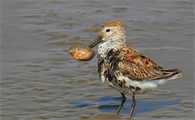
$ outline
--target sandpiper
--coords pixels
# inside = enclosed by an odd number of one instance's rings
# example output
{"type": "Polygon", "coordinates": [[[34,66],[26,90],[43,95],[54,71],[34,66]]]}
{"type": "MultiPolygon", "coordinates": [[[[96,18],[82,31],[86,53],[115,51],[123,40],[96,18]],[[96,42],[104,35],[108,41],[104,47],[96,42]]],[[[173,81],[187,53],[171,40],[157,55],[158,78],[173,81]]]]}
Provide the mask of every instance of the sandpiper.
{"type": "Polygon", "coordinates": [[[98,44],[98,58],[99,56],[98,65],[98,69],[99,77],[101,78],[102,82],[107,84],[121,93],[122,97],[122,101],[115,115],[118,116],[121,109],[126,100],[125,94],[130,94],[132,97],[132,105],[130,113],[128,118],[131,118],[136,104],[135,98],[135,94],[148,92],[159,86],[163,84],[169,80],[181,77],[181,69],[167,69],[160,66],[156,64],[150,59],[125,43],[127,38],[126,31],[124,27],[120,22],[114,21],[110,21],[103,24],[99,32],[99,36],[88,46],[91,48],[98,44]]]}

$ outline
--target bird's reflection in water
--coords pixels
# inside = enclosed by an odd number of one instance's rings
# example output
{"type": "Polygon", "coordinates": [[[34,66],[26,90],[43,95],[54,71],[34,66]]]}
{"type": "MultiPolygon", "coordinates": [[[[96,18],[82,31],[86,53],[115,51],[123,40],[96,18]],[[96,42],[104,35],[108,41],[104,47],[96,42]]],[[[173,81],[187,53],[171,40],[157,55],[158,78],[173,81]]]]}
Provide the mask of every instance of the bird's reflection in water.
{"type": "MultiPolygon", "coordinates": [[[[103,119],[101,118],[107,119],[111,119],[115,118],[114,114],[115,114],[117,110],[121,100],[121,97],[117,96],[103,96],[105,97],[101,97],[98,101],[90,102],[75,102],[69,103],[72,105],[76,107],[85,107],[98,105],[98,109],[104,113],[109,113],[107,114],[101,114],[95,117],[94,119],[103,119]]],[[[161,108],[172,105],[180,103],[181,99],[175,99],[177,100],[165,101],[152,102],[150,101],[143,101],[137,100],[137,102],[136,107],[134,111],[133,116],[135,116],[135,114],[145,112],[153,111],[158,109],[161,108]]],[[[131,107],[132,100],[127,100],[124,105],[120,112],[120,114],[129,114],[131,107]]]]}

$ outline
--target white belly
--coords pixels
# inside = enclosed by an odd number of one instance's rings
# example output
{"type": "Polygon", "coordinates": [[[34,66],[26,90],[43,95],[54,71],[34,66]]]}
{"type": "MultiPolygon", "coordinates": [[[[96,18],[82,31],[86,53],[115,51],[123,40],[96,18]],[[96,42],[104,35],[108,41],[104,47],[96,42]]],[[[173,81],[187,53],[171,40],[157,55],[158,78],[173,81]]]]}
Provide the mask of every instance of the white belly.
{"type": "MultiPolygon", "coordinates": [[[[102,82],[107,84],[118,91],[125,94],[132,94],[132,89],[130,88],[134,87],[135,89],[135,91],[133,92],[138,93],[143,93],[147,92],[152,91],[160,85],[164,84],[167,81],[163,79],[154,80],[142,81],[134,81],[125,76],[121,73],[120,74],[117,78],[116,82],[113,81],[115,80],[109,81],[109,80],[107,77],[102,74],[101,78],[102,82]],[[124,80],[125,81],[123,85],[119,85],[121,82],[122,84],[124,80]],[[139,88],[140,89],[137,89],[135,88],[139,88]]],[[[103,72],[107,69],[105,69],[101,72],[103,72]]],[[[114,77],[113,79],[115,79],[114,77]]]]}

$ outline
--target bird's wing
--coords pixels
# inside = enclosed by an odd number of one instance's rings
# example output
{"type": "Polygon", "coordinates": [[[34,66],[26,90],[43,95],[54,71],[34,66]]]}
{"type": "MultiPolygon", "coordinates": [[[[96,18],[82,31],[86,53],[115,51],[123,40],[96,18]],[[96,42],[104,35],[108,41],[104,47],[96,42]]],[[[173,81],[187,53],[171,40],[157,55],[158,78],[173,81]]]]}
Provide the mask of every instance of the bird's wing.
{"type": "Polygon", "coordinates": [[[121,72],[122,74],[126,76],[130,79],[136,81],[144,81],[149,80],[162,79],[168,77],[170,77],[171,73],[172,72],[167,72],[166,74],[166,69],[163,68],[154,63],[154,62],[145,56],[134,49],[128,46],[129,45],[124,45],[118,52],[116,59],[118,59],[118,68],[121,72]],[[162,71],[164,70],[165,72],[162,71]]]}

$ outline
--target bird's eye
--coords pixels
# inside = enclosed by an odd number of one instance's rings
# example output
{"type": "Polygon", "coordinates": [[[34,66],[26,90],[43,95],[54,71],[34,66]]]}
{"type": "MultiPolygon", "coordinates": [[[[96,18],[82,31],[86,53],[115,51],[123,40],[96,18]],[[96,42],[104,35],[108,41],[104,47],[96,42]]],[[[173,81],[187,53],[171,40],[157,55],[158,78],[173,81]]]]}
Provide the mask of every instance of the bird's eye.
{"type": "Polygon", "coordinates": [[[107,29],[106,32],[109,32],[110,30],[111,29],[107,29]]]}

